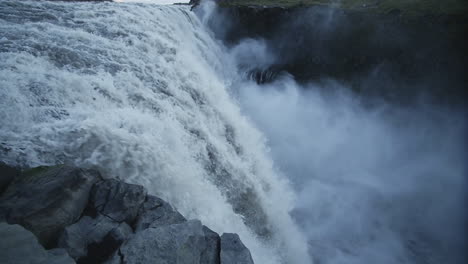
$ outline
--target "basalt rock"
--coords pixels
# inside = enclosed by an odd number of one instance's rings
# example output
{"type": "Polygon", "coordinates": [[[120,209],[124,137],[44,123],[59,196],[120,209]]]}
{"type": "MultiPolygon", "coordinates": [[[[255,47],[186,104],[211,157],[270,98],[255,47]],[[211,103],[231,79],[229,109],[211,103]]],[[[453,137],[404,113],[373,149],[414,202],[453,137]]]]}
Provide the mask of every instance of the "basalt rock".
{"type": "Polygon", "coordinates": [[[58,246],[67,250],[70,256],[77,260],[82,259],[88,259],[88,261],[81,261],[84,262],[90,263],[100,259],[105,259],[111,255],[120,245],[125,240],[133,233],[132,230],[125,222],[121,223],[116,222],[106,216],[98,215],[95,219],[88,216],[83,216],[76,224],[66,227],[59,240],[58,246]],[[94,250],[91,255],[90,250],[94,250]],[[101,249],[98,252],[97,248],[101,249]]]}
{"type": "Polygon", "coordinates": [[[203,226],[203,230],[205,238],[206,244],[205,250],[202,253],[201,258],[201,262],[199,263],[214,264],[220,263],[220,236],[215,232],[211,230],[205,226],[203,226]]]}
{"type": "Polygon", "coordinates": [[[128,223],[132,223],[137,215],[140,207],[146,199],[146,191],[143,186],[129,184],[113,179],[109,179],[96,183],[91,192],[90,207],[97,212],[102,214],[118,222],[126,221],[128,223]]]}
{"type": "Polygon", "coordinates": [[[148,195],[147,199],[144,203],[139,212],[135,226],[135,230],[138,232],[147,228],[154,228],[165,225],[176,224],[181,223],[186,221],[186,219],[170,205],[166,202],[159,198],[154,196],[148,195]]]}
{"type": "Polygon", "coordinates": [[[85,170],[68,166],[57,166],[53,167],[41,167],[27,171],[15,178],[4,193],[0,200],[0,210],[9,224],[19,224],[32,232],[38,237],[41,244],[47,248],[53,247],[61,231],[67,226],[74,223],[78,220],[87,204],[91,188],[94,183],[100,179],[99,173],[91,170],[85,170]]]}
{"type": "MultiPolygon", "coordinates": [[[[136,264],[137,263],[174,263],[185,264],[206,263],[201,261],[203,253],[212,248],[208,247],[202,224],[197,220],[191,220],[183,223],[163,226],[156,228],[147,228],[144,232],[140,232],[123,244],[118,253],[120,263],[116,257],[114,263],[136,264]]],[[[216,252],[209,252],[215,255],[216,252]]]]}
{"type": "MultiPolygon", "coordinates": [[[[261,84],[268,83],[282,77],[266,69],[273,68],[280,72],[286,72],[301,84],[317,83],[331,79],[339,81],[360,95],[383,98],[400,103],[410,103],[416,101],[422,93],[436,103],[464,104],[463,98],[467,95],[466,84],[468,80],[465,71],[468,59],[467,42],[468,19],[467,4],[457,12],[456,1],[443,4],[454,11],[447,13],[435,6],[414,10],[399,8],[388,9],[381,6],[381,2],[390,1],[337,1],[341,2],[360,2],[375,3],[361,8],[348,8],[342,5],[336,5],[336,1],[321,1],[325,4],[312,4],[319,1],[232,1],[217,1],[219,9],[207,22],[216,37],[224,41],[227,46],[234,46],[248,39],[261,39],[266,46],[270,57],[275,58],[267,68],[249,72],[247,76],[261,84]]],[[[397,6],[401,4],[409,8],[405,1],[394,1],[397,6]]],[[[424,5],[425,1],[411,1],[424,5]]],[[[257,61],[253,61],[251,67],[255,67],[257,61]]]]}
{"type": "Polygon", "coordinates": [[[223,241],[218,234],[196,220],[187,221],[176,209],[160,198],[148,194],[144,187],[112,179],[103,180],[97,171],[80,169],[68,166],[57,166],[53,167],[39,167],[16,175],[0,200],[0,212],[11,223],[19,223],[23,226],[0,223],[0,263],[66,264],[71,263],[109,263],[113,264],[152,263],[190,263],[209,264],[232,263],[252,263],[250,253],[237,236],[223,241]],[[47,251],[37,241],[37,237],[42,244],[54,249],[47,251]]]}
{"type": "Polygon", "coordinates": [[[224,233],[221,237],[221,251],[220,256],[221,260],[221,264],[252,264],[254,263],[251,256],[250,252],[247,248],[242,242],[237,234],[231,233],[224,233]]]}
{"type": "Polygon", "coordinates": [[[6,223],[0,223],[0,263],[7,264],[18,264],[22,263],[35,264],[73,264],[76,262],[71,258],[69,257],[65,251],[58,249],[47,251],[39,244],[36,237],[29,231],[18,225],[10,225],[6,223]]]}
{"type": "Polygon", "coordinates": [[[4,191],[13,180],[13,179],[19,175],[20,171],[19,169],[8,165],[2,162],[0,162],[0,195],[4,191]]]}

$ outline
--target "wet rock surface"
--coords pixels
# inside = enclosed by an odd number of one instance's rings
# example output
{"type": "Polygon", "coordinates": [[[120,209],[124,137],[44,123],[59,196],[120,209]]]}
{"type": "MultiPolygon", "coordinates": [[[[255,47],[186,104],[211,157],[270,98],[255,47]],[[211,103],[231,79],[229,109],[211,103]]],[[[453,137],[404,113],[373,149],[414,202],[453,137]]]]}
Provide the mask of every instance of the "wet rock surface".
{"type": "Polygon", "coordinates": [[[5,192],[0,198],[0,222],[0,234],[2,238],[0,245],[0,263],[65,263],[113,263],[117,264],[146,263],[198,263],[203,264],[240,263],[252,263],[250,253],[236,234],[224,234],[224,249],[223,238],[197,220],[187,220],[171,205],[158,197],[149,195],[144,187],[112,179],[102,179],[99,172],[62,165],[50,167],[40,167],[24,171],[0,163],[2,171],[14,171],[5,192]],[[52,249],[47,251],[44,247],[52,249]]]}
{"type": "Polygon", "coordinates": [[[195,220],[191,220],[183,223],[163,226],[156,228],[150,228],[138,233],[131,239],[121,246],[119,251],[122,261],[121,263],[126,263],[130,264],[137,263],[150,263],[156,259],[160,261],[159,263],[201,263],[201,255],[206,248],[206,244],[204,233],[200,221],[195,220]]]}
{"type": "Polygon", "coordinates": [[[1,174],[0,181],[0,194],[3,192],[12,181],[15,177],[19,175],[19,169],[12,167],[9,166],[2,162],[0,162],[0,176],[1,174]]]}
{"type": "Polygon", "coordinates": [[[161,226],[180,223],[187,221],[180,213],[173,209],[171,205],[159,198],[154,196],[148,195],[147,199],[144,203],[140,210],[135,226],[135,231],[140,231],[149,228],[155,228],[161,226]]]}
{"type": "Polygon", "coordinates": [[[221,237],[221,249],[220,258],[222,264],[252,264],[254,263],[251,256],[250,252],[247,248],[242,242],[237,234],[231,233],[224,233],[221,237]]]}
{"type": "Polygon", "coordinates": [[[131,184],[127,184],[114,179],[108,179],[95,184],[91,192],[90,204],[92,209],[118,222],[126,221],[126,222],[131,223],[137,215],[140,207],[144,201],[146,196],[146,190],[141,186],[131,184]]]}
{"type": "Polygon", "coordinates": [[[10,225],[6,223],[0,223],[0,234],[1,238],[0,243],[0,263],[7,264],[16,264],[20,263],[37,264],[72,264],[76,262],[73,259],[69,257],[65,250],[54,250],[46,251],[39,243],[34,234],[19,225],[10,225]]]}
{"type": "Polygon", "coordinates": [[[67,226],[77,221],[82,213],[87,204],[89,195],[92,185],[100,179],[99,172],[86,170],[67,166],[56,166],[54,167],[40,167],[23,172],[20,176],[16,177],[3,194],[0,200],[0,211],[9,224],[20,224],[35,234],[38,238],[41,244],[47,248],[53,247],[60,232],[67,226]]]}

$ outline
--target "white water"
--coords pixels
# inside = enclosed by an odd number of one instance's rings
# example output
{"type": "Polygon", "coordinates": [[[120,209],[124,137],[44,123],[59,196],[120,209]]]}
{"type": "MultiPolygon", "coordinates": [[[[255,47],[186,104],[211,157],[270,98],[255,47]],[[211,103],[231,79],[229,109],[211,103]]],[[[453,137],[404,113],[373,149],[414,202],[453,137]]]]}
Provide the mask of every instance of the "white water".
{"type": "Polygon", "coordinates": [[[0,128],[1,160],[9,163],[30,166],[70,163],[80,166],[97,168],[107,177],[117,177],[133,183],[143,184],[149,191],[169,201],[188,218],[197,218],[217,232],[237,232],[251,250],[256,263],[301,263],[308,262],[306,241],[297,230],[288,213],[292,208],[294,196],[288,184],[274,169],[262,136],[240,112],[228,93],[226,82],[235,71],[234,65],[223,59],[221,47],[211,38],[198,19],[187,7],[118,3],[60,3],[13,1],[1,1],[0,6],[0,128]]]}

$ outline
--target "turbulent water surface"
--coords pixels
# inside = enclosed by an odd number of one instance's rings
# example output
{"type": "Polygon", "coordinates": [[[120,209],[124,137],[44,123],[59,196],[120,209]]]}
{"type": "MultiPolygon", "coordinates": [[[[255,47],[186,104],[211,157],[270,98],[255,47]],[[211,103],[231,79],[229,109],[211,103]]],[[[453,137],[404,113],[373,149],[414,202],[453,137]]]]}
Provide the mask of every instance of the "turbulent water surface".
{"type": "Polygon", "coordinates": [[[186,6],[164,6],[130,3],[69,3],[7,0],[0,3],[0,159],[10,164],[31,166],[67,163],[99,169],[105,177],[116,177],[146,186],[150,192],[167,199],[188,218],[197,218],[217,232],[237,232],[251,250],[256,263],[374,263],[456,263],[461,257],[460,219],[462,214],[463,180],[462,115],[448,110],[421,107],[416,110],[383,108],[370,111],[346,93],[305,92],[288,76],[263,87],[243,78],[236,66],[240,58],[255,58],[259,63],[268,56],[260,41],[249,40],[230,50],[215,40],[203,23],[211,8],[198,16],[186,6]]]}
{"type": "Polygon", "coordinates": [[[163,197],[172,203],[188,218],[198,218],[217,232],[238,232],[251,250],[257,263],[274,263],[284,259],[293,262],[307,257],[306,246],[288,214],[292,204],[292,194],[286,183],[276,174],[266,153],[263,138],[240,113],[238,106],[230,99],[223,74],[234,70],[222,58],[221,49],[203,28],[198,18],[186,7],[112,3],[61,3],[2,1],[0,5],[0,86],[1,158],[9,163],[31,166],[46,164],[67,163],[100,169],[106,177],[118,177],[128,181],[145,185],[150,191],[163,197]]]}

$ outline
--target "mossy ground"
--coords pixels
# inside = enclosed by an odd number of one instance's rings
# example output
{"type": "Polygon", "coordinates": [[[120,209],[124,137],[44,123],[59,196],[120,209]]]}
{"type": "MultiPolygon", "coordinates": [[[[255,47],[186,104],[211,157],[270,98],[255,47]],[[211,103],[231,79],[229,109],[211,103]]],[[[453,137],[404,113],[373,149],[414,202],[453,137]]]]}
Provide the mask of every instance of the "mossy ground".
{"type": "Polygon", "coordinates": [[[387,13],[398,9],[402,14],[411,16],[428,15],[464,15],[468,14],[468,1],[464,0],[224,0],[220,5],[227,6],[266,6],[270,7],[277,6],[283,7],[306,6],[314,6],[316,5],[329,6],[346,9],[366,10],[379,13],[387,13]]]}

